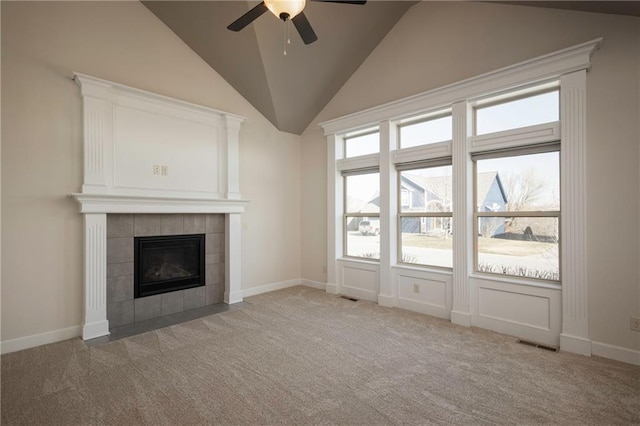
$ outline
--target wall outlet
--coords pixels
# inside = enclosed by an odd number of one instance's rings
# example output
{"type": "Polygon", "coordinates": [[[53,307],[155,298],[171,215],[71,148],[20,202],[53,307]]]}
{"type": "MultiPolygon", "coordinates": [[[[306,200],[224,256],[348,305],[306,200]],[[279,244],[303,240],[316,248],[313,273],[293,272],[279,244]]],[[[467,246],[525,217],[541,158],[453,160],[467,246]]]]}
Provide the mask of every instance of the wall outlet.
{"type": "Polygon", "coordinates": [[[167,176],[168,174],[168,166],[166,165],[162,165],[161,168],[161,173],[163,176],[167,176]]]}
{"type": "Polygon", "coordinates": [[[421,291],[420,290],[419,284],[415,283],[413,285],[413,292],[417,294],[421,291]]]}
{"type": "Polygon", "coordinates": [[[160,175],[161,173],[161,166],[159,165],[153,165],[153,174],[156,175],[160,175]]]}
{"type": "Polygon", "coordinates": [[[638,331],[640,331],[640,317],[631,317],[630,322],[630,326],[631,330],[638,331]]]}

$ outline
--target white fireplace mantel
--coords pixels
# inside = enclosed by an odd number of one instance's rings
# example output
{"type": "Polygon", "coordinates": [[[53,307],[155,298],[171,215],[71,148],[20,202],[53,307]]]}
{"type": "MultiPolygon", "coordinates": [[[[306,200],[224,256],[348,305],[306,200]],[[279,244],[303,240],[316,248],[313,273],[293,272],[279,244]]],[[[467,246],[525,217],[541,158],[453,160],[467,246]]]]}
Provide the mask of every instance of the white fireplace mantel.
{"type": "Polygon", "coordinates": [[[207,213],[242,213],[249,200],[210,199],[206,198],[191,198],[150,196],[103,194],[73,193],[72,197],[80,204],[80,213],[207,213]]]}
{"type": "Polygon", "coordinates": [[[224,301],[230,304],[242,301],[241,280],[241,216],[248,202],[241,197],[239,186],[239,132],[243,117],[155,94],[75,72],[73,78],[80,87],[83,103],[83,152],[84,162],[82,192],[70,194],[78,203],[84,218],[84,314],[82,334],[85,340],[110,334],[106,312],[106,256],[107,214],[115,213],[152,214],[183,213],[225,213],[225,284],[224,301]]]}

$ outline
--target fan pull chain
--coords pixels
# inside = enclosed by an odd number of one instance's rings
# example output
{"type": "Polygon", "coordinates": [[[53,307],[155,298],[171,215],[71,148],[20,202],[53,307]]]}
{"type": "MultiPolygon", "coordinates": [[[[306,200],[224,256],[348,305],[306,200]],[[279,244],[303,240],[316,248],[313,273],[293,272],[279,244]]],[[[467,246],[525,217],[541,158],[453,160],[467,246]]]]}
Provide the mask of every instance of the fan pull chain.
{"type": "Polygon", "coordinates": [[[290,20],[286,20],[285,22],[284,20],[284,32],[283,44],[284,46],[283,53],[286,57],[287,53],[287,45],[291,45],[290,34],[290,20]]]}

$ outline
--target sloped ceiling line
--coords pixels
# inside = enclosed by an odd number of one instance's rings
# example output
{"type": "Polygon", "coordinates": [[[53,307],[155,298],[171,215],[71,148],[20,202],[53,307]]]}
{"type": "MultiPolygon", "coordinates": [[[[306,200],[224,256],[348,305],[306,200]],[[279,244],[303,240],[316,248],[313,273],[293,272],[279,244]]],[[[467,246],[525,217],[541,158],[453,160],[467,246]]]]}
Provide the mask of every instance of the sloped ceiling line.
{"type": "Polygon", "coordinates": [[[300,135],[332,98],[415,1],[370,1],[364,5],[356,5],[316,2],[307,2],[305,13],[319,38],[314,44],[304,45],[295,29],[291,31],[291,43],[287,56],[283,55],[283,23],[270,13],[266,13],[240,32],[226,30],[228,25],[258,3],[253,1],[143,1],[144,5],[153,13],[269,120],[279,130],[300,135]]]}
{"type": "MultiPolygon", "coordinates": [[[[257,1],[148,1],[142,3],[162,21],[195,52],[225,79],[279,130],[300,135],[334,96],[399,20],[417,1],[388,1],[370,0],[364,6],[308,1],[304,11],[318,36],[318,41],[305,46],[295,30],[291,30],[291,45],[287,47],[288,55],[283,55],[283,23],[270,13],[266,13],[239,32],[228,31],[227,26],[260,2],[257,1]]],[[[640,1],[492,1],[526,6],[537,6],[640,16],[640,1]]]]}

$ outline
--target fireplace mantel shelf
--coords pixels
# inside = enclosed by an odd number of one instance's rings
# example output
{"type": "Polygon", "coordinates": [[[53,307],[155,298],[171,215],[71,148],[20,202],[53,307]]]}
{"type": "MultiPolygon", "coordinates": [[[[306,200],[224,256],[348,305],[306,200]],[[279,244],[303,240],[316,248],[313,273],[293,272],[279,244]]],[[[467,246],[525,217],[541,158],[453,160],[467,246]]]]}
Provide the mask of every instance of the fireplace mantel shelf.
{"type": "Polygon", "coordinates": [[[250,200],[236,199],[225,199],[182,197],[176,197],[121,194],[106,194],[74,193],[70,195],[80,204],[80,213],[200,213],[243,213],[245,206],[250,200]]]}

